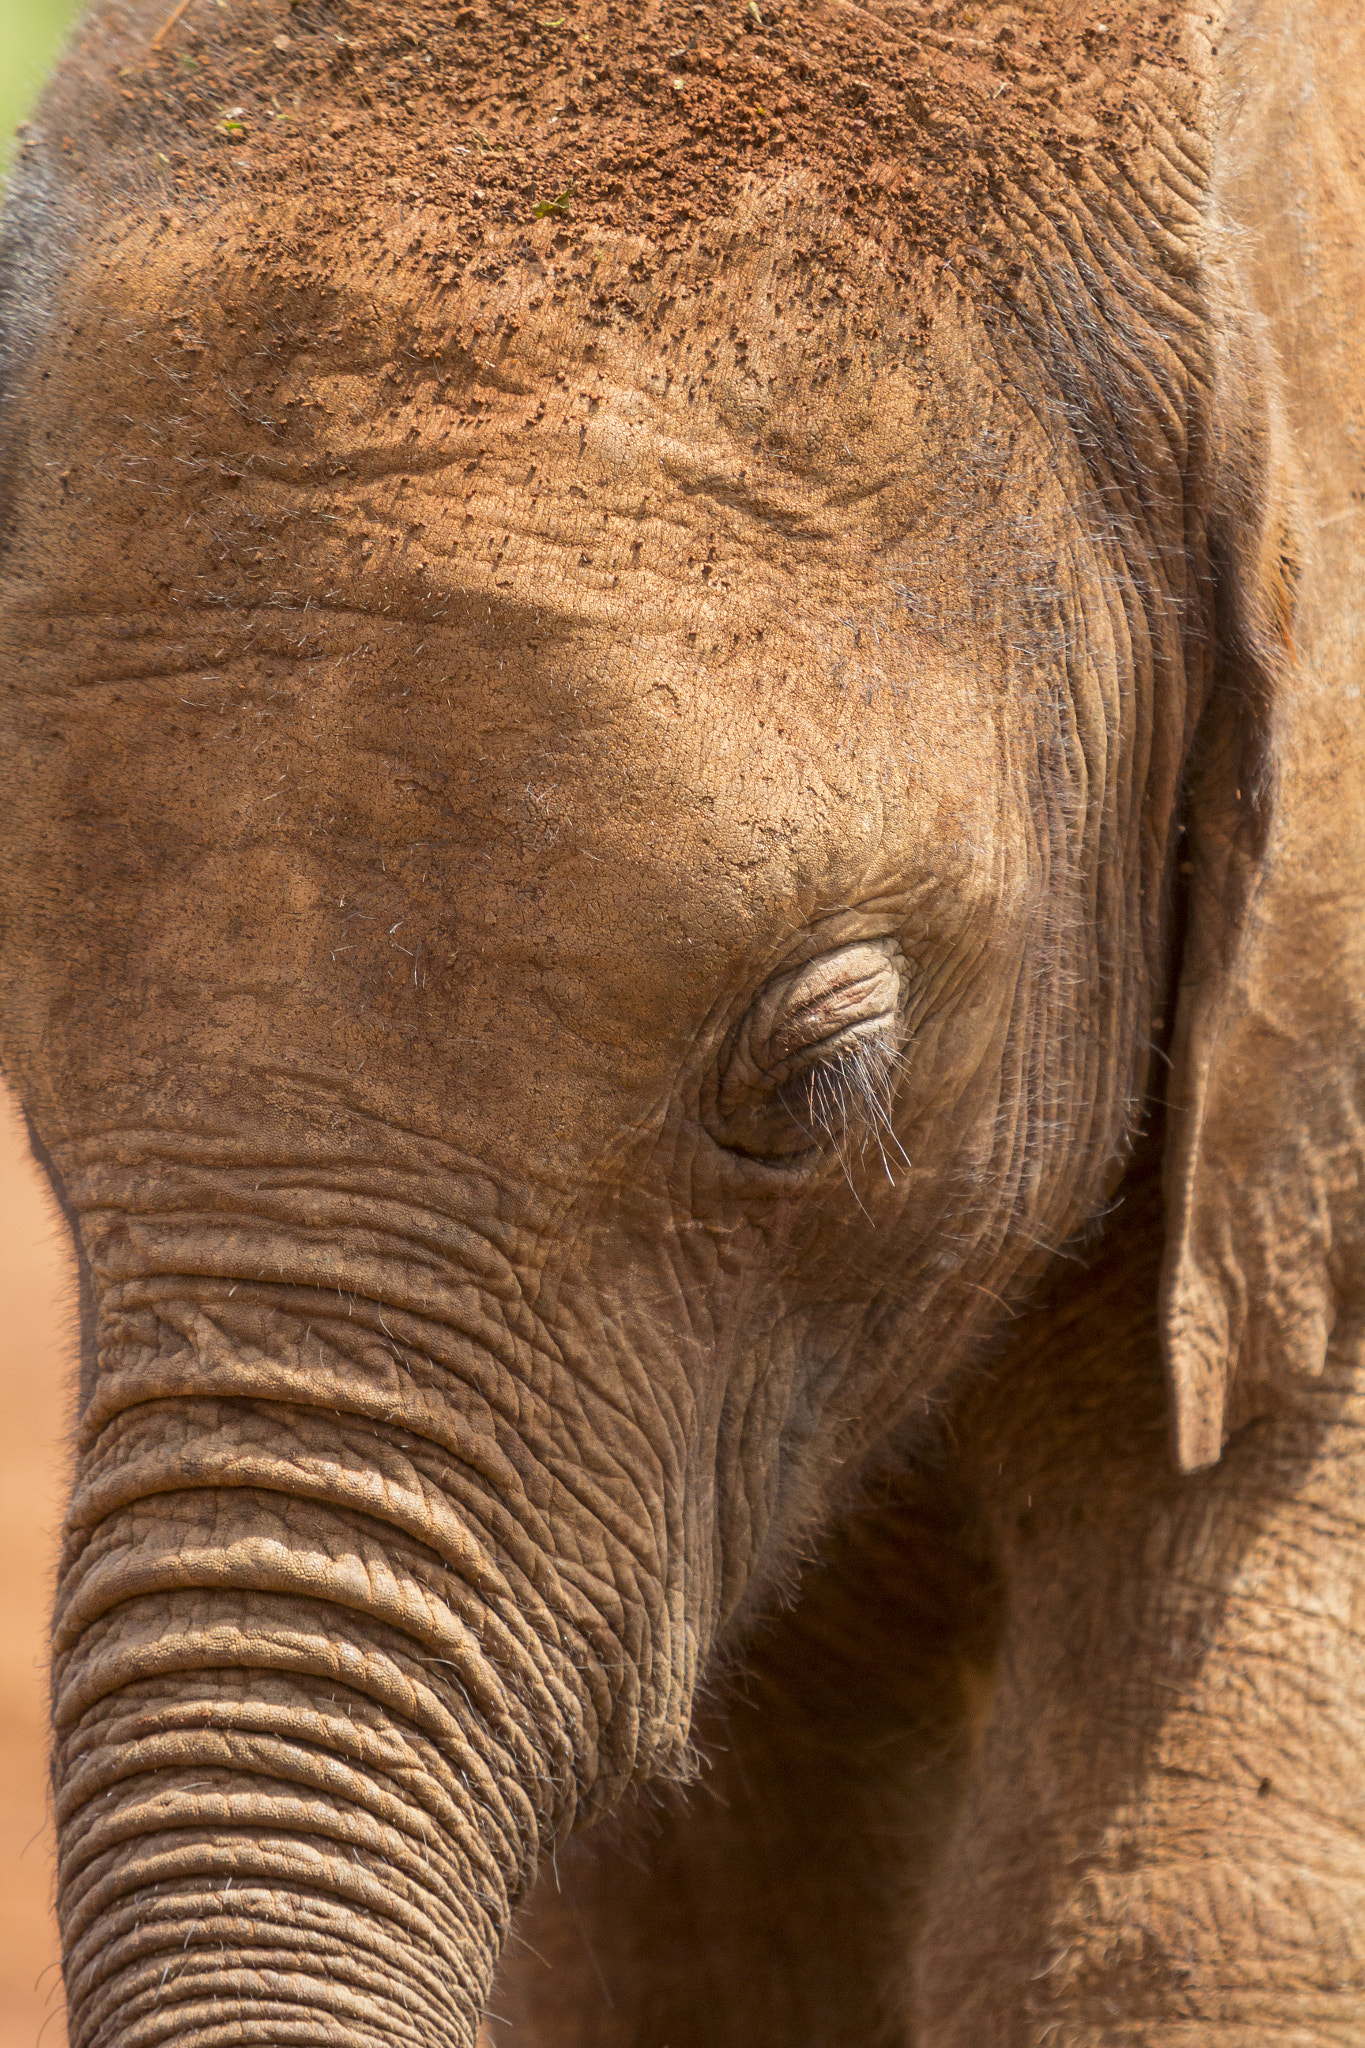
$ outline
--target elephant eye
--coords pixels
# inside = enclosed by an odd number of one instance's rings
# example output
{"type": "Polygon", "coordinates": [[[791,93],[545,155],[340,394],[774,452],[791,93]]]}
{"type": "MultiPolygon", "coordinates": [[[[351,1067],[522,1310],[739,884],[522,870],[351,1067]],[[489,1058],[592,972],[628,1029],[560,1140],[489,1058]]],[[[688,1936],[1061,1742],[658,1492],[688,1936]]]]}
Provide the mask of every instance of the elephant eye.
{"type": "Polygon", "coordinates": [[[850,1141],[858,1151],[874,1145],[889,1170],[891,1154],[900,1154],[890,1115],[904,1029],[904,964],[898,948],[888,940],[852,944],[772,979],[724,1044],[710,1122],[715,1138],[728,1149],[754,1159],[792,1165],[829,1147],[843,1160],[850,1141]]]}

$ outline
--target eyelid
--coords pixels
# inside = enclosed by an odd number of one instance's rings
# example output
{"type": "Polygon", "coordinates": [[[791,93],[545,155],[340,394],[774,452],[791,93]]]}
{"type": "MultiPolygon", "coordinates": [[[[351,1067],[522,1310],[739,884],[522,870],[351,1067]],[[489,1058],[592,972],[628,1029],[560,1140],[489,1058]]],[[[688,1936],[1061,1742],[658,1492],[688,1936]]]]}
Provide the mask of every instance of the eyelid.
{"type": "Polygon", "coordinates": [[[900,977],[886,955],[869,947],[855,949],[874,956],[849,974],[850,961],[838,958],[820,964],[826,971],[817,984],[803,991],[802,1000],[774,1022],[767,1041],[774,1063],[779,1065],[836,1039],[894,1027],[901,993],[900,977]]]}
{"type": "Polygon", "coordinates": [[[864,942],[846,948],[781,981],[755,1006],[749,1036],[751,1045],[765,1066],[779,1067],[848,1033],[894,1029],[902,994],[901,977],[890,945],[864,942]]]}
{"type": "Polygon", "coordinates": [[[735,1035],[719,1076],[718,1108],[723,1118],[735,1114],[753,1090],[777,1090],[807,1073],[823,1059],[836,1059],[860,1040],[882,1040],[890,1047],[897,1037],[902,995],[901,956],[891,941],[857,943],[778,977],[762,992],[735,1035]]]}
{"type": "Polygon", "coordinates": [[[847,945],[772,978],[728,1039],[714,1079],[712,1134],[727,1148],[751,1159],[790,1166],[819,1157],[823,1136],[866,1120],[890,1133],[889,1113],[905,1026],[906,962],[897,944],[890,938],[847,945]]]}

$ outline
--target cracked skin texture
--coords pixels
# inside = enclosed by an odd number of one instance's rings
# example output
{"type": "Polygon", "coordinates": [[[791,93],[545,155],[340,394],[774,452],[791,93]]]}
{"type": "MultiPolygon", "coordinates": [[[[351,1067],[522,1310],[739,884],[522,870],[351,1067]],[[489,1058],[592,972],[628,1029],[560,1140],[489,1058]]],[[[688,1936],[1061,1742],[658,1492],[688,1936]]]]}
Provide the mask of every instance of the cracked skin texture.
{"type": "Polygon", "coordinates": [[[470,2041],[485,2006],[546,2039],[915,2041],[916,2048],[1353,2037],[1360,2001],[1360,1855],[1338,1809],[1350,1752],[1302,1733],[1360,1719],[1359,1324],[1352,1286],[1358,860],[1347,828],[1323,834],[1318,760],[1355,761],[1350,727],[1282,686],[1285,625],[1308,673],[1347,674],[1342,459],[1349,319],[1299,323],[1258,278],[1318,462],[1289,490],[1210,215],[1221,16],[1149,6],[546,13],[200,8],[157,33],[161,9],[104,13],[83,32],[32,133],[12,226],[4,664],[23,775],[7,832],[5,1056],[80,1232],[95,1313],[53,1651],[63,1914],[73,2038],[87,2048],[265,2041],[470,2041]],[[779,1167],[791,1129],[737,1089],[727,1054],[778,982],[848,950],[896,985],[895,1171],[872,1144],[779,1167]],[[1170,1316],[1182,1462],[1218,1470],[1182,1484],[1161,1454],[1155,1150],[1133,1152],[1153,1030],[1175,1066],[1172,1182],[1208,1292],[1227,1294],[1223,1403],[1197,1285],[1170,1316]],[[1271,837],[1283,877],[1322,871],[1323,893],[1262,921],[1302,949],[1228,973],[1241,872],[1271,837]],[[562,1910],[541,1886],[521,1930],[558,1964],[548,2005],[506,1935],[541,1857],[616,1806],[626,1853],[575,1851],[562,1910]],[[1008,1355],[1003,1317],[1119,1194],[1098,1254],[1054,1281],[1008,1355]],[[707,1743],[724,1820],[678,1796],[630,1817],[630,1780],[686,1780],[707,1743]],[[1232,982],[1256,997],[1215,1062],[1200,1006],[1232,982]],[[1295,717],[1273,805],[1260,697],[1278,690],[1295,717]],[[1173,908],[1181,787],[1193,875],[1183,939],[1173,908]],[[1215,1071],[1207,1172],[1187,1099],[1215,1071]],[[1313,1874],[1286,1874],[1303,1812],[1314,1816],[1313,1874]],[[715,1694],[748,1658],[753,1718],[715,1694]],[[792,1613],[752,1632],[819,1550],[792,1613]]]}

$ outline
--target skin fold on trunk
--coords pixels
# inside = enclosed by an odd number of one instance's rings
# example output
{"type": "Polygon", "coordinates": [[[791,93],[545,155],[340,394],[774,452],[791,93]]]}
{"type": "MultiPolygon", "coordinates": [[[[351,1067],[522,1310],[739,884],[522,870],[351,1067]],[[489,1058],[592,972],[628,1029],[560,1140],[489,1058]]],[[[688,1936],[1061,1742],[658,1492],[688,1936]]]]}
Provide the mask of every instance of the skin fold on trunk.
{"type": "MultiPolygon", "coordinates": [[[[292,1333],[259,1317],[253,1371],[216,1357],[212,1398],[189,1395],[203,1356],[187,1346],[176,1362],[187,1388],[85,1424],[86,1449],[68,1527],[54,1637],[57,1810],[73,2042],[268,2039],[445,2040],[470,2038],[517,1895],[571,1810],[596,1734],[602,1643],[587,1643],[524,1576],[527,1540],[469,1506],[481,1445],[415,1434],[371,1402],[342,1412],[294,1403],[261,1385],[266,1343],[280,1356],[292,1333]]],[[[314,1330],[318,1381],[326,1382],[325,1342],[314,1330]]]]}

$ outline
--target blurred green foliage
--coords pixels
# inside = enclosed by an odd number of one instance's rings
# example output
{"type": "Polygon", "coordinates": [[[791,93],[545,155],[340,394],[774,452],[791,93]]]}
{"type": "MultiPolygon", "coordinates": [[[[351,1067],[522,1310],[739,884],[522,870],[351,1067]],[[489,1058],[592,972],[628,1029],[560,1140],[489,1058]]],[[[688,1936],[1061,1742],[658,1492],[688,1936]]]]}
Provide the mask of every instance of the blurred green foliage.
{"type": "Polygon", "coordinates": [[[0,173],[10,155],[16,123],[25,118],[58,55],[69,28],[81,10],[82,0],[0,0],[0,173]]]}

